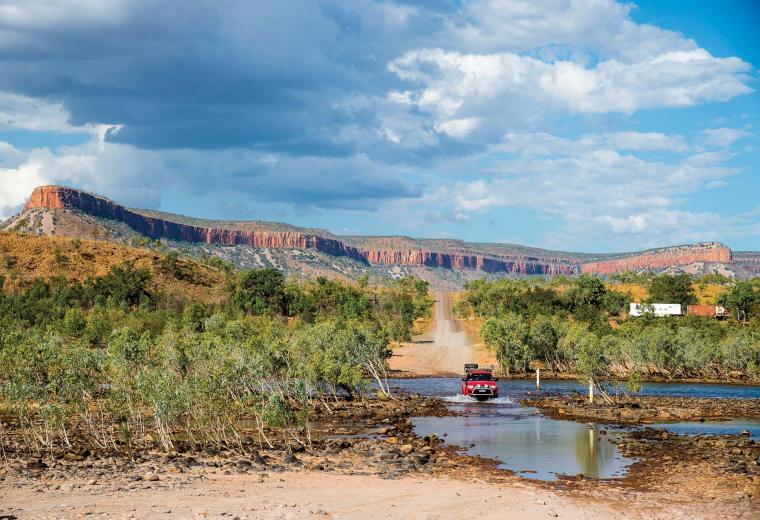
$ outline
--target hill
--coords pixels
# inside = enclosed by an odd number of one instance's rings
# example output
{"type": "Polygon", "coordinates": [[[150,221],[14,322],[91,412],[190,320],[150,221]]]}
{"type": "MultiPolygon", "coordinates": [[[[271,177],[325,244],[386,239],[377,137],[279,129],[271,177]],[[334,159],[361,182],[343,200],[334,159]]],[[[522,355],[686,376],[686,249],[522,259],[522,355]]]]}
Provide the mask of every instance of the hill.
{"type": "Polygon", "coordinates": [[[22,235],[14,233],[0,232],[0,274],[5,280],[5,289],[13,290],[24,286],[35,278],[49,279],[53,277],[63,277],[69,281],[81,282],[90,277],[106,275],[112,268],[130,261],[138,268],[147,268],[152,274],[151,289],[180,298],[187,298],[206,303],[214,303],[223,300],[227,276],[223,271],[188,259],[180,258],[167,260],[167,255],[144,249],[133,248],[109,242],[66,238],[22,235]]]}
{"type": "Polygon", "coordinates": [[[458,288],[468,280],[482,277],[495,278],[507,276],[600,274],[608,275],[627,270],[665,272],[683,271],[698,274],[715,272],[731,276],[750,276],[760,272],[760,253],[744,252],[735,257],[726,245],[715,242],[677,246],[628,253],[596,254],[555,251],[514,244],[472,243],[449,239],[423,239],[400,236],[339,236],[322,229],[302,228],[282,223],[258,221],[226,221],[202,219],[142,209],[128,208],[104,197],[61,186],[43,186],[34,190],[22,212],[0,225],[0,229],[26,234],[90,239],[142,246],[160,241],[163,249],[174,250],[199,258],[216,256],[244,268],[272,266],[296,275],[310,277],[321,275],[355,278],[365,275],[375,277],[413,274],[440,288],[458,288]]]}

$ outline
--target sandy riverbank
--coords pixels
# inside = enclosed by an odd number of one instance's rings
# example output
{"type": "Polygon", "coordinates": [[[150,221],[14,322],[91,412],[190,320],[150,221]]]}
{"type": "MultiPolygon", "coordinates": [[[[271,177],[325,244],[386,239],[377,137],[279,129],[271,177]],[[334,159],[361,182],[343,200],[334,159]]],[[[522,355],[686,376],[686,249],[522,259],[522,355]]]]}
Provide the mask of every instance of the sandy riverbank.
{"type": "Polygon", "coordinates": [[[21,518],[70,518],[81,517],[150,519],[155,518],[330,518],[361,519],[384,518],[427,519],[471,518],[475,511],[479,516],[493,514],[500,518],[543,519],[552,517],[569,518],[632,518],[640,515],[627,513],[622,506],[586,500],[580,501],[548,491],[517,483],[509,485],[457,480],[423,475],[388,481],[377,476],[317,473],[302,470],[271,474],[225,474],[213,471],[196,474],[164,475],[158,482],[145,482],[125,487],[117,479],[95,484],[84,481],[66,481],[60,489],[42,492],[36,486],[21,483],[2,486],[0,513],[21,518]]]}

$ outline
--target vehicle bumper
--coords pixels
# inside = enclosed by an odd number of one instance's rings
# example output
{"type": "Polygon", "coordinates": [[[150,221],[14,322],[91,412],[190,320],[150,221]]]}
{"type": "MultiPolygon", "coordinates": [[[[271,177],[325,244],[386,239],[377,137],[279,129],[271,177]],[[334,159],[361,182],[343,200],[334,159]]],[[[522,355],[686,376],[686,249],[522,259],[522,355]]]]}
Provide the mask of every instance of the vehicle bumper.
{"type": "Polygon", "coordinates": [[[469,395],[476,397],[498,397],[498,391],[494,392],[494,391],[488,388],[484,389],[475,389],[469,392],[469,395]]]}

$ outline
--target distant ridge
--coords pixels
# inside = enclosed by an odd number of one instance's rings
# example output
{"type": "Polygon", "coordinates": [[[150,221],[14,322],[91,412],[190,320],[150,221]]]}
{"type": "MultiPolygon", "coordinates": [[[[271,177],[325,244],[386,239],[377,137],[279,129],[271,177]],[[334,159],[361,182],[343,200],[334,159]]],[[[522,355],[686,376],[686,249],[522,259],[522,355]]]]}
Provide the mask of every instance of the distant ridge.
{"type": "MultiPolygon", "coordinates": [[[[288,262],[306,262],[297,251],[313,251],[327,256],[308,260],[317,270],[331,258],[344,258],[357,263],[351,269],[356,272],[369,268],[381,268],[393,275],[401,268],[414,271],[443,269],[461,273],[471,280],[478,272],[494,275],[576,275],[582,273],[608,275],[627,270],[638,271],[648,270],[659,271],[682,268],[731,274],[732,252],[727,246],[717,242],[675,246],[622,254],[594,254],[553,251],[513,244],[470,243],[458,240],[442,239],[419,239],[397,236],[337,236],[325,230],[304,228],[273,222],[208,220],[148,210],[128,208],[104,197],[64,186],[40,186],[32,192],[22,212],[5,223],[5,229],[18,228],[23,223],[28,223],[21,232],[49,235],[74,236],[82,232],[83,226],[65,225],[66,219],[85,218],[93,230],[112,222],[123,226],[131,232],[154,240],[171,241],[186,247],[203,247],[206,255],[223,252],[219,247],[249,248],[267,256],[267,251],[284,251],[288,256],[288,262]]],[[[760,264],[752,253],[743,253],[742,260],[746,268],[738,267],[739,274],[752,273],[760,264]]]]}

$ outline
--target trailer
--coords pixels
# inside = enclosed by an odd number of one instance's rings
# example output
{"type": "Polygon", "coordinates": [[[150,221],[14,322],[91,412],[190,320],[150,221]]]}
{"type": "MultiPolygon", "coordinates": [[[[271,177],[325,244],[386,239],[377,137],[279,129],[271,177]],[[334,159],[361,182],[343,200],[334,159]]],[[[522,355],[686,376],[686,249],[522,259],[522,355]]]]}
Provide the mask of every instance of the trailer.
{"type": "Polygon", "coordinates": [[[634,317],[639,317],[645,314],[651,314],[658,317],[673,316],[679,316],[683,314],[681,304],[657,303],[630,303],[629,312],[629,316],[634,317]]]}
{"type": "Polygon", "coordinates": [[[687,314],[691,315],[709,317],[719,319],[723,319],[728,317],[728,311],[725,307],[717,305],[687,305],[687,314]]]}

